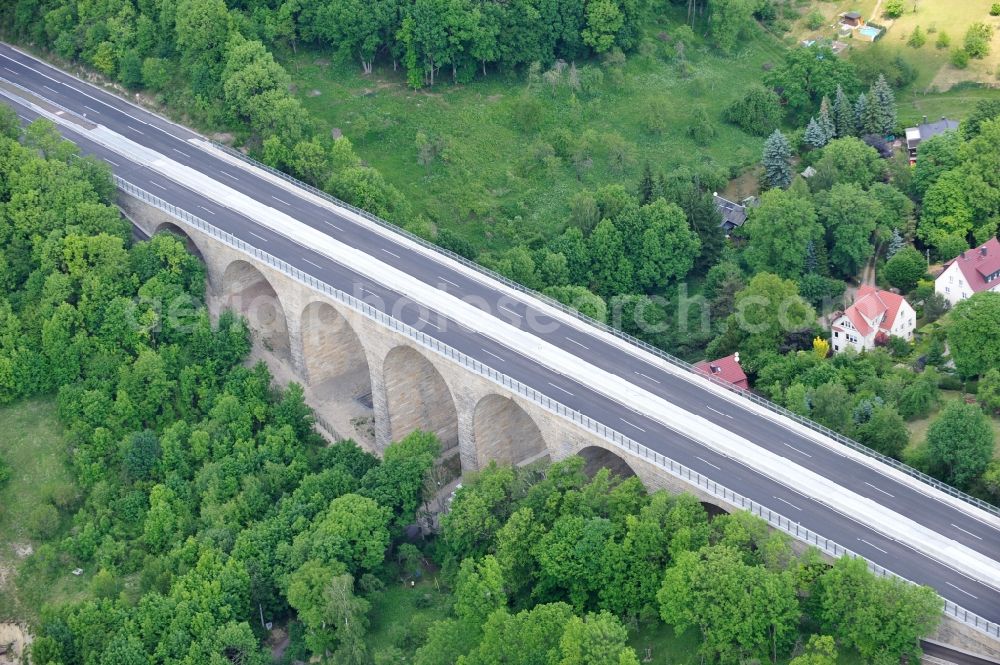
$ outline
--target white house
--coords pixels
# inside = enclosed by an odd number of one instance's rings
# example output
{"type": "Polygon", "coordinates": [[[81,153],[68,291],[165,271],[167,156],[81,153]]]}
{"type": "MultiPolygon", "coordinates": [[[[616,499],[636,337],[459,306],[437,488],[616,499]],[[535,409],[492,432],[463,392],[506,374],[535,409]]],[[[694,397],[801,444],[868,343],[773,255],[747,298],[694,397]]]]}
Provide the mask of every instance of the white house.
{"type": "Polygon", "coordinates": [[[854,303],[834,319],[832,326],[831,344],[834,352],[841,352],[849,348],[859,351],[870,349],[888,340],[889,336],[897,336],[908,340],[912,338],[916,320],[915,311],[902,296],[865,285],[860,287],[854,303]]]}
{"type": "Polygon", "coordinates": [[[981,291],[1000,291],[1000,241],[995,237],[978,247],[964,252],[946,264],[944,271],[935,279],[935,291],[940,294],[953,305],[981,291]]]}

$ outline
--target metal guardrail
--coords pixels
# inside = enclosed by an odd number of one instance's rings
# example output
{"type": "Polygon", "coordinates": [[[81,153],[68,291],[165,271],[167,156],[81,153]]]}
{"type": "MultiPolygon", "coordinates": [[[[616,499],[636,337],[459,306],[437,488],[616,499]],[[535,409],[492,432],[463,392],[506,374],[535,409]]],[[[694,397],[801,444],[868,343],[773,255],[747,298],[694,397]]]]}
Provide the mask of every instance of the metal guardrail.
{"type": "MultiPolygon", "coordinates": [[[[749,511],[765,520],[769,525],[817,548],[830,556],[864,558],[854,552],[751,500],[616,431],[459,351],[379,310],[371,305],[321,281],[286,262],[265,252],[115,175],[113,180],[121,191],[161,210],[192,227],[231,247],[249,255],[291,278],[349,307],[385,327],[407,337],[423,347],[460,365],[466,369],[601,437],[616,447],[641,458],[660,469],[737,508],[749,511]]],[[[1000,638],[1000,624],[989,621],[943,598],[943,612],[990,636],[1000,638]]],[[[870,571],[879,576],[906,579],[873,562],[866,560],[870,571]]]]}
{"type": "Polygon", "coordinates": [[[34,98],[56,109],[64,114],[75,118],[78,122],[90,125],[96,125],[97,123],[66,107],[52,100],[42,97],[37,93],[23,86],[4,77],[0,77],[3,82],[22,91],[31,97],[24,100],[37,105],[37,103],[30,98],[34,98]]]}
{"type": "MultiPolygon", "coordinates": [[[[797,423],[906,474],[938,490],[996,516],[1000,517],[1000,507],[973,496],[890,457],[884,455],[854,440],[772,402],[748,390],[740,389],[712,375],[699,372],[691,364],[631,335],[590,317],[546,295],[528,288],[459,254],[436,245],[400,227],[341,200],[319,189],[258,161],[228,146],[208,139],[204,139],[218,149],[256,167],[266,171],[339,207],[344,208],[425,248],[435,252],[519,292],[523,293],[641,349],[671,364],[743,397],[773,413],[791,419],[797,423]]],[[[82,122],[89,123],[94,122],[51,100],[43,99],[49,104],[82,122]]],[[[9,84],[33,96],[38,94],[18,84],[3,78],[9,84]]]]}
{"type": "Polygon", "coordinates": [[[378,225],[404,237],[522,293],[538,300],[641,349],[677,367],[694,374],[743,397],[776,414],[787,418],[854,450],[892,467],[924,483],[996,516],[1000,516],[1000,508],[960,490],[818,423],[793,412],[750,391],[738,388],[714,376],[697,371],[693,365],[631,335],[590,317],[546,295],[528,288],[455,252],[438,246],[400,227],[341,200],[321,190],[251,158],[239,151],[214,141],[209,141],[214,147],[256,167],[266,171],[339,207],[344,208],[378,225]]]}

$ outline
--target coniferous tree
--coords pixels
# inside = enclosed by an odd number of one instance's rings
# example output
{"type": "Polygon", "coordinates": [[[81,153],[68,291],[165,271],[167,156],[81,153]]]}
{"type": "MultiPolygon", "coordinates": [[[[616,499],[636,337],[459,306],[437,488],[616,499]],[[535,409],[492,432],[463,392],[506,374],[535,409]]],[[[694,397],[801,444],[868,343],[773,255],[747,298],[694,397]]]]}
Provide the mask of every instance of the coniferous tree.
{"type": "Polygon", "coordinates": [[[771,187],[778,188],[785,188],[791,183],[792,173],[790,164],[791,150],[788,140],[777,128],[766,141],[764,145],[762,159],[766,180],[771,187]]]}
{"type": "Polygon", "coordinates": [[[819,122],[815,118],[811,118],[807,126],[804,136],[805,142],[814,148],[821,148],[827,144],[828,140],[828,135],[819,122]]]}
{"type": "Polygon", "coordinates": [[[854,106],[853,124],[854,130],[852,133],[856,134],[865,132],[865,120],[868,114],[868,110],[869,102],[865,93],[860,93],[858,96],[854,106]]]}
{"type": "Polygon", "coordinates": [[[853,135],[854,122],[852,105],[844,92],[842,87],[838,84],[832,107],[832,119],[835,127],[836,137],[841,138],[853,135]]]}
{"type": "Polygon", "coordinates": [[[639,197],[641,206],[650,203],[653,199],[653,194],[655,187],[653,175],[648,160],[644,165],[642,176],[639,185],[639,197]]]}
{"type": "Polygon", "coordinates": [[[893,229],[891,238],[890,239],[886,254],[886,259],[892,258],[898,251],[904,247],[905,243],[903,237],[898,229],[893,229]]]}
{"type": "Polygon", "coordinates": [[[826,139],[824,143],[836,138],[836,129],[833,118],[831,114],[830,102],[828,97],[824,96],[821,102],[820,109],[817,121],[820,127],[824,132],[826,139]]]}
{"type": "Polygon", "coordinates": [[[896,123],[896,107],[894,94],[884,75],[880,74],[876,82],[872,85],[867,99],[868,103],[867,116],[869,120],[866,128],[867,132],[884,136],[892,133],[896,123]]]}

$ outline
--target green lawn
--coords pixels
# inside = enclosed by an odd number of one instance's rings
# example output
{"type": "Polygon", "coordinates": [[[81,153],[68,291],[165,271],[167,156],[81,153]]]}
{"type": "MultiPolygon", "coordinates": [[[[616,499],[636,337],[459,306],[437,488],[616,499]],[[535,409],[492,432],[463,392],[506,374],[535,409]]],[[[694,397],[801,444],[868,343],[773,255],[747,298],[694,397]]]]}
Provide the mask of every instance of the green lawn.
{"type": "MultiPolygon", "coordinates": [[[[908,422],[907,427],[910,433],[910,442],[904,453],[904,457],[911,454],[924,444],[930,423],[937,417],[940,408],[932,412],[929,417],[908,422]]],[[[1000,419],[995,416],[990,418],[995,443],[994,458],[1000,459],[1000,419]]],[[[957,391],[941,390],[942,405],[949,401],[963,399],[963,394],[957,391]]]]}
{"type": "Polygon", "coordinates": [[[764,73],[763,64],[781,62],[783,44],[762,32],[732,57],[722,57],[706,44],[688,48],[689,74],[681,74],[665,39],[678,24],[674,13],[646,27],[647,45],[629,56],[620,75],[596,62],[575,64],[601,67],[605,79],[590,93],[571,94],[568,84],[555,89],[543,81],[529,91],[524,73],[492,73],[467,85],[453,85],[446,76],[432,88],[414,91],[406,87],[402,70],[394,72],[390,63],[378,62],[373,75],[364,77],[355,63],[331,62],[327,53],[304,52],[282,59],[293,78],[297,95],[326,131],[337,128],[354,143],[357,152],[402,191],[420,214],[480,245],[502,248],[529,239],[499,221],[520,216],[532,231],[546,236],[560,230],[568,214],[570,196],[580,190],[618,181],[633,189],[646,160],[659,170],[710,159],[725,167],[741,167],[758,161],[763,141],[722,122],[721,111],[764,73]],[[568,158],[543,159],[560,145],[557,135],[561,130],[576,138],[594,132],[593,164],[580,174],[568,158]],[[704,109],[718,133],[709,144],[701,148],[686,134],[695,114],[704,109]],[[419,131],[440,142],[441,154],[428,168],[418,164],[415,137],[419,131]],[[513,117],[525,97],[535,101],[540,112],[536,130],[521,130],[513,117]],[[621,169],[610,164],[608,144],[618,141],[626,146],[627,159],[621,169]],[[649,114],[656,116],[663,129],[651,133],[644,119],[649,114]]]}
{"type": "Polygon", "coordinates": [[[931,120],[946,116],[952,119],[962,120],[973,110],[978,102],[987,99],[1000,99],[1000,88],[973,87],[959,86],[946,92],[940,93],[926,93],[918,91],[912,87],[901,93],[897,98],[899,119],[902,124],[909,126],[922,121],[922,117],[926,116],[931,120]]]}
{"type": "MultiPolygon", "coordinates": [[[[1000,20],[987,14],[994,0],[964,0],[958,4],[935,0],[922,0],[910,4],[911,9],[895,20],[886,19],[881,10],[874,16],[877,0],[814,0],[810,5],[800,8],[802,18],[796,22],[791,35],[797,40],[816,37],[835,38],[837,34],[836,17],[844,11],[857,10],[867,19],[887,27],[887,31],[877,46],[899,54],[915,68],[918,78],[905,89],[897,92],[897,98],[900,122],[906,127],[920,122],[925,114],[930,120],[945,116],[959,120],[967,116],[979,100],[1000,98],[1000,20]],[[938,49],[934,44],[942,31],[951,38],[951,47],[960,46],[969,25],[976,21],[984,21],[995,27],[991,53],[984,60],[972,60],[966,70],[955,69],[949,62],[950,48],[938,49]],[[918,24],[926,35],[926,43],[921,48],[913,48],[905,44],[918,24]],[[813,11],[819,11],[827,20],[819,30],[810,30],[805,26],[806,18],[813,11]]],[[[847,39],[850,49],[872,48],[872,44],[856,39],[847,39]]]]}
{"type": "Polygon", "coordinates": [[[376,596],[369,614],[371,622],[366,640],[371,654],[392,647],[400,649],[407,657],[407,663],[417,648],[425,641],[427,628],[434,621],[448,617],[452,599],[447,591],[437,587],[432,579],[419,582],[413,587],[406,585],[396,584],[387,588],[376,596]]]}
{"type": "Polygon", "coordinates": [[[996,0],[963,0],[958,3],[926,0],[911,4],[918,9],[905,12],[899,19],[878,21],[890,27],[881,42],[900,46],[914,52],[921,76],[913,87],[917,90],[947,90],[957,83],[964,81],[974,81],[997,86],[1000,61],[1000,18],[989,16],[989,9],[996,0]],[[991,52],[982,60],[971,60],[967,69],[959,70],[949,63],[949,48],[937,49],[935,43],[941,32],[945,32],[950,38],[952,48],[960,47],[969,26],[975,22],[984,22],[994,27],[991,52]],[[927,36],[926,44],[917,49],[904,45],[918,26],[927,36]]]}
{"type": "Polygon", "coordinates": [[[84,593],[89,576],[75,577],[68,571],[55,582],[17,573],[27,559],[19,556],[18,548],[23,556],[25,546],[38,547],[26,528],[29,513],[36,506],[49,500],[55,489],[72,483],[71,471],[68,465],[62,426],[57,418],[55,399],[40,398],[20,402],[0,409],[0,453],[11,467],[11,479],[0,492],[0,607],[0,618],[34,619],[43,602],[68,600],[84,593]]]}
{"type": "MultiPolygon", "coordinates": [[[[650,625],[645,625],[630,633],[629,643],[635,650],[641,662],[656,665],[699,665],[703,662],[696,652],[701,644],[697,629],[691,629],[678,636],[672,627],[657,621],[650,625]],[[649,648],[650,661],[645,660],[649,648]]],[[[843,665],[862,665],[863,662],[855,652],[839,653],[838,664],[843,665]]],[[[778,663],[787,663],[789,658],[779,658],[778,663]]]]}

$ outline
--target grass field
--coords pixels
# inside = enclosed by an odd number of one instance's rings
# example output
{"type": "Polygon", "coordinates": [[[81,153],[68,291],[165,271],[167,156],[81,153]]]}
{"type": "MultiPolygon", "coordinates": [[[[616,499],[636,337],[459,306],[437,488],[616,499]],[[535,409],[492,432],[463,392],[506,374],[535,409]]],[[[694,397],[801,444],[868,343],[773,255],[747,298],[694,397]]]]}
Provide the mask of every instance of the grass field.
{"type": "Polygon", "coordinates": [[[31,575],[18,575],[28,546],[37,547],[27,530],[28,516],[34,507],[48,500],[54,490],[73,481],[68,465],[62,427],[57,418],[55,401],[51,398],[39,398],[0,408],[0,453],[11,467],[11,479],[0,492],[0,618],[33,619],[44,602],[69,600],[86,592],[89,576],[73,577],[68,570],[54,585],[48,580],[33,579],[31,575]]]}
{"type": "Polygon", "coordinates": [[[997,75],[1000,64],[1000,18],[989,16],[989,9],[995,0],[963,0],[959,3],[942,0],[920,0],[914,3],[917,11],[908,11],[898,18],[890,21],[881,21],[890,26],[882,42],[886,44],[894,44],[915,52],[920,76],[913,86],[914,91],[946,91],[956,84],[965,81],[971,81],[994,85],[1000,83],[997,75]],[[949,63],[949,49],[937,49],[935,43],[940,33],[944,32],[950,37],[952,49],[961,46],[967,29],[974,22],[983,21],[994,28],[990,54],[981,60],[973,59],[965,70],[957,69],[949,63]],[[915,50],[905,44],[918,25],[927,35],[927,42],[921,47],[915,50]]]}
{"type": "MultiPolygon", "coordinates": [[[[929,417],[908,422],[907,427],[910,433],[910,442],[904,454],[911,454],[925,443],[928,428],[939,413],[940,408],[932,413],[929,417]]],[[[994,458],[1000,459],[1000,419],[995,416],[990,418],[995,443],[994,458]]],[[[958,400],[964,398],[959,391],[941,390],[942,405],[949,401],[958,400]]]]}
{"type": "MultiPolygon", "coordinates": [[[[796,40],[821,37],[834,38],[837,33],[837,15],[850,10],[859,11],[866,19],[888,27],[877,47],[900,54],[916,69],[917,79],[905,89],[897,92],[899,118],[904,127],[918,123],[924,116],[934,119],[944,116],[959,120],[965,117],[979,100],[1000,98],[1000,18],[990,17],[988,11],[994,0],[963,0],[958,4],[944,0],[918,0],[908,4],[908,11],[897,19],[888,19],[883,14],[884,0],[816,0],[800,10],[802,19],[797,21],[791,34],[796,40]],[[961,45],[968,26],[975,21],[983,21],[995,27],[990,56],[981,60],[971,60],[968,68],[961,70],[949,64],[950,48],[939,49],[934,44],[942,31],[950,37],[952,48],[961,45]],[[918,24],[926,35],[926,43],[919,49],[905,44],[918,24]],[[826,20],[822,28],[811,30],[806,26],[806,17],[813,11],[819,11],[826,20]]],[[[850,50],[872,48],[872,44],[856,39],[846,39],[850,50]]]]}
{"type": "Polygon", "coordinates": [[[573,95],[566,84],[554,89],[544,82],[529,91],[523,75],[493,73],[466,86],[444,82],[417,92],[406,87],[402,71],[394,72],[390,63],[379,63],[370,78],[362,75],[354,63],[332,62],[312,52],[285,60],[301,100],[326,129],[338,128],[353,142],[358,153],[404,192],[417,211],[477,244],[502,248],[513,241],[499,220],[519,216],[544,237],[560,229],[568,214],[570,197],[579,190],[617,181],[634,188],[646,160],[657,170],[709,159],[725,167],[740,167],[758,161],[762,142],[721,121],[721,111],[762,75],[764,62],[779,63],[783,47],[777,39],[761,33],[732,58],[721,57],[705,45],[688,48],[689,75],[681,75],[662,37],[679,23],[665,16],[646,28],[647,40],[644,54],[630,55],[620,73],[603,67],[604,81],[591,92],[573,95]],[[558,144],[558,132],[565,129],[575,137],[590,136],[594,143],[593,164],[579,172],[568,158],[545,159],[558,144]],[[686,134],[695,114],[703,109],[718,132],[709,145],[699,146],[686,134]],[[427,168],[418,164],[415,138],[419,131],[441,144],[440,156],[427,168]],[[541,110],[536,129],[524,132],[513,119],[528,97],[541,110]],[[616,144],[624,145],[625,163],[615,166],[609,156],[616,144]],[[663,128],[648,131],[645,117],[653,115],[663,128]]]}
{"type": "Polygon", "coordinates": [[[412,587],[401,585],[388,587],[377,596],[369,614],[371,622],[366,640],[371,654],[394,646],[410,657],[425,639],[427,627],[434,621],[447,618],[451,604],[451,597],[447,591],[435,586],[433,580],[425,580],[412,587]]]}
{"type": "MultiPolygon", "coordinates": [[[[697,630],[691,629],[678,636],[672,626],[657,622],[630,632],[629,643],[635,650],[641,662],[656,665],[701,665],[702,661],[697,652],[700,642],[697,630]],[[646,660],[647,648],[650,660],[646,660]]],[[[838,665],[862,665],[863,662],[855,652],[839,653],[838,665]]],[[[779,657],[778,664],[786,663],[791,659],[779,657]]]]}

